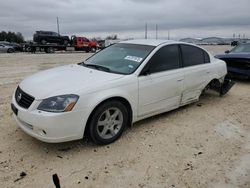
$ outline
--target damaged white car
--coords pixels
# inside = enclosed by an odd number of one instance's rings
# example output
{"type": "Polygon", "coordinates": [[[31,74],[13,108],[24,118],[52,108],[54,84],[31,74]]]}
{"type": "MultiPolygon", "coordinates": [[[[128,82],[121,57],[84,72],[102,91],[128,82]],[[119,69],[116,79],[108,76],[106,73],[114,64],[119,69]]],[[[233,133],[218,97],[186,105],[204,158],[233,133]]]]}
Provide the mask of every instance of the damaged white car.
{"type": "Polygon", "coordinates": [[[126,127],[131,125],[135,122],[145,118],[171,110],[198,100],[203,90],[208,87],[214,89],[223,95],[232,87],[233,83],[229,80],[223,79],[227,73],[226,64],[222,60],[216,59],[205,50],[197,46],[180,42],[161,40],[134,40],[117,43],[95,54],[84,62],[55,68],[37,73],[23,80],[14,93],[11,106],[16,120],[23,131],[32,136],[42,141],[49,142],[61,142],[80,139],[87,135],[95,144],[108,144],[118,139],[122,134],[126,127]]]}

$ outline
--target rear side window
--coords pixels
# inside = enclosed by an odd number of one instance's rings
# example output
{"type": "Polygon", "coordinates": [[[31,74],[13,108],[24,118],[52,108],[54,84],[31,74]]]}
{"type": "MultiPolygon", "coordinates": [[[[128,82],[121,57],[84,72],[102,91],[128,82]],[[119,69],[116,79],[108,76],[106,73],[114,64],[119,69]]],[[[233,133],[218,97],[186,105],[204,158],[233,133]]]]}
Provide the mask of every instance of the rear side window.
{"type": "Polygon", "coordinates": [[[203,50],[197,47],[189,45],[181,45],[182,57],[183,62],[183,66],[186,67],[191,66],[198,65],[206,63],[209,63],[210,61],[208,54],[203,50]]]}
{"type": "Polygon", "coordinates": [[[207,52],[203,51],[204,55],[204,59],[205,63],[210,63],[210,58],[207,52]]]}
{"type": "Polygon", "coordinates": [[[165,46],[158,50],[153,56],[148,63],[148,68],[152,74],[153,73],[169,70],[175,69],[180,67],[179,58],[179,49],[177,45],[167,45],[169,46],[165,46]]]}

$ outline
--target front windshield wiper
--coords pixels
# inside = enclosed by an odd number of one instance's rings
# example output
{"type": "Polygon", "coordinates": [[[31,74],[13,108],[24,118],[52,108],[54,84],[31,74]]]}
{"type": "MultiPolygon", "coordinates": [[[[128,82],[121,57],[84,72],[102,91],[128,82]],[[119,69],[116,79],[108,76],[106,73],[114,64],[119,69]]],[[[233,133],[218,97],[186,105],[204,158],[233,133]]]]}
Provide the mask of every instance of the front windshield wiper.
{"type": "Polygon", "coordinates": [[[79,64],[82,65],[86,67],[94,68],[98,70],[102,70],[108,72],[110,72],[110,69],[107,67],[95,64],[87,64],[83,62],[79,64]]]}

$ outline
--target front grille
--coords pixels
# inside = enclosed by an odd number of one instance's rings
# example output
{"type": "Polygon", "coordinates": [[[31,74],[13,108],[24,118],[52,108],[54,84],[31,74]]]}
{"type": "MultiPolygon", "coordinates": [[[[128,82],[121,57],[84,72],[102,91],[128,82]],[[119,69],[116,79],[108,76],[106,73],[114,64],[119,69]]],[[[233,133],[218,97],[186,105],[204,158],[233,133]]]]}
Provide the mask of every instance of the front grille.
{"type": "Polygon", "coordinates": [[[34,101],[34,97],[33,97],[21,90],[21,89],[18,85],[18,87],[15,93],[15,98],[18,105],[24,108],[28,109],[33,102],[34,101]]]}

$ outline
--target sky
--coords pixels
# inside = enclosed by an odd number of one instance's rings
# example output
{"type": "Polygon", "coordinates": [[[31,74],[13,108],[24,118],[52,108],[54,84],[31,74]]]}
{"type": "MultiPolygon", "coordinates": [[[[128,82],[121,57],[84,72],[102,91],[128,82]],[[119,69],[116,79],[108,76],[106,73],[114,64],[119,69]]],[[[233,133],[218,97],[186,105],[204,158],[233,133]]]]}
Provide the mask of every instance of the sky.
{"type": "Polygon", "coordinates": [[[178,39],[188,37],[200,38],[214,36],[224,37],[241,36],[250,37],[250,0],[87,0],[0,0],[0,31],[4,30],[7,31],[21,32],[26,39],[31,39],[35,31],[42,30],[57,31],[56,17],[59,17],[60,34],[65,35],[76,35],[90,37],[105,37],[109,35],[116,34],[121,38],[144,38],[145,34],[145,22],[148,26],[148,38],[156,38],[156,24],[158,28],[158,38],[167,38],[169,34],[171,39],[178,39]]]}

